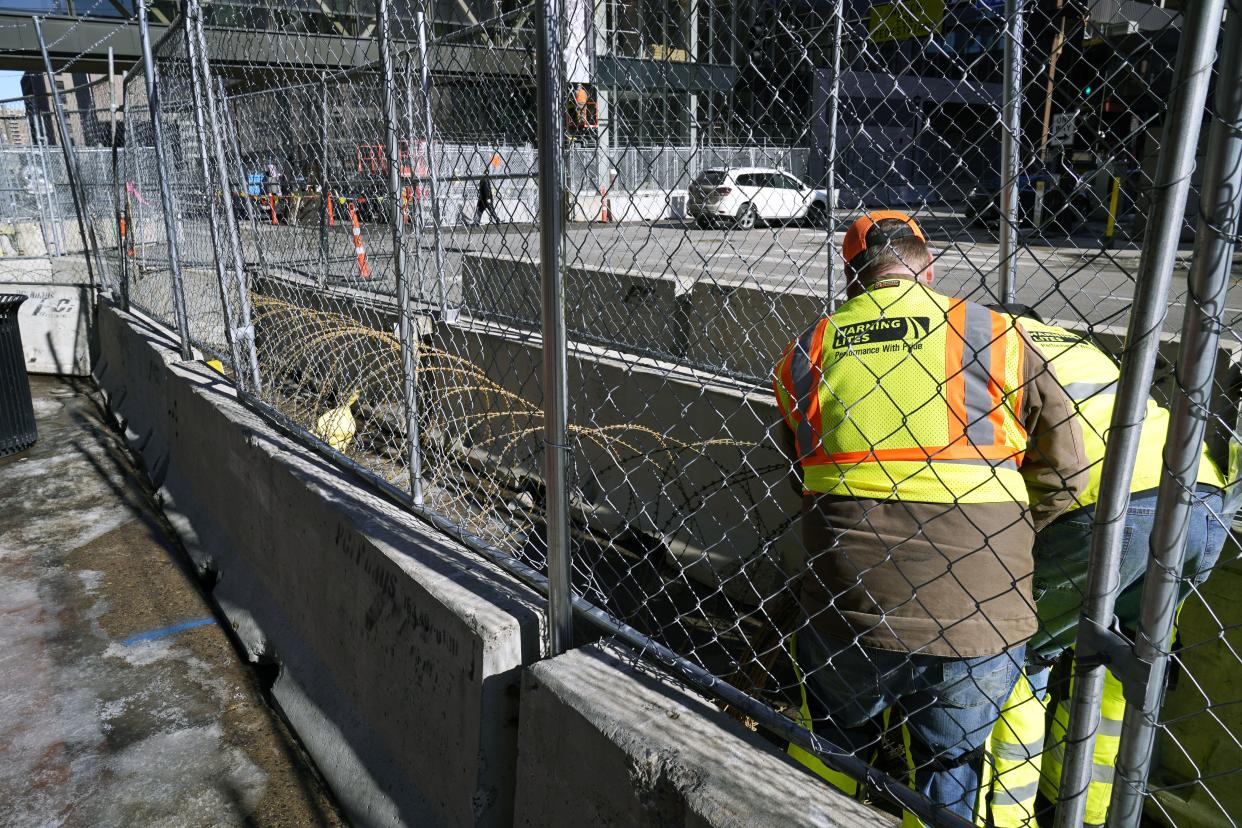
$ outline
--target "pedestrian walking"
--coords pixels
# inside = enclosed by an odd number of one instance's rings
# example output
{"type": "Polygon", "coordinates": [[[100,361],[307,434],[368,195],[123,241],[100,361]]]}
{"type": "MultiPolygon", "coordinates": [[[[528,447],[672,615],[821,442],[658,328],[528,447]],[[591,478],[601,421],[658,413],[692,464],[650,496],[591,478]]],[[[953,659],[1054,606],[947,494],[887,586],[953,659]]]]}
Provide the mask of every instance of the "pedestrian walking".
{"type": "Polygon", "coordinates": [[[493,205],[493,192],[490,177],[490,172],[486,171],[479,180],[476,208],[473,224],[478,225],[485,211],[489,215],[492,223],[499,224],[500,220],[493,205]]]}
{"type": "MultiPolygon", "coordinates": [[[[1088,479],[1082,433],[1054,371],[1015,321],[980,305],[933,291],[934,266],[925,235],[915,220],[895,210],[865,214],[848,229],[843,244],[848,298],[832,316],[818,320],[789,345],[774,371],[773,387],[783,420],[780,430],[796,484],[803,495],[802,522],[806,559],[797,590],[805,616],[797,634],[796,660],[804,679],[806,723],[827,739],[866,757],[881,738],[878,715],[895,704],[908,728],[914,786],[934,802],[967,819],[973,818],[984,745],[1024,663],[1024,645],[1037,629],[1032,586],[1032,535],[1072,506],[1088,479]]],[[[838,777],[833,782],[854,793],[857,785],[838,777]]]]}
{"type": "Polygon", "coordinates": [[[264,178],[264,186],[265,190],[268,195],[279,196],[283,194],[283,176],[274,158],[269,158],[264,178]]]}

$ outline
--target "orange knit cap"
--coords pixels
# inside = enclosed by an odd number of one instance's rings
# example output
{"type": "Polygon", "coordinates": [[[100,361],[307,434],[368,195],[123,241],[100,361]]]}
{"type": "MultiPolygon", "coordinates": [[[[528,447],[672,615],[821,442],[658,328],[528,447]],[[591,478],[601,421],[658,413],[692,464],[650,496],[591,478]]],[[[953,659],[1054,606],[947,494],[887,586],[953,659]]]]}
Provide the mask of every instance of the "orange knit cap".
{"type": "Polygon", "coordinates": [[[842,245],[842,255],[845,262],[851,265],[856,272],[861,271],[872,257],[894,239],[913,235],[926,243],[926,237],[916,221],[903,212],[894,210],[881,210],[866,213],[855,221],[846,232],[842,245]],[[905,228],[888,231],[882,230],[877,226],[879,222],[888,219],[896,219],[904,222],[905,228]]]}

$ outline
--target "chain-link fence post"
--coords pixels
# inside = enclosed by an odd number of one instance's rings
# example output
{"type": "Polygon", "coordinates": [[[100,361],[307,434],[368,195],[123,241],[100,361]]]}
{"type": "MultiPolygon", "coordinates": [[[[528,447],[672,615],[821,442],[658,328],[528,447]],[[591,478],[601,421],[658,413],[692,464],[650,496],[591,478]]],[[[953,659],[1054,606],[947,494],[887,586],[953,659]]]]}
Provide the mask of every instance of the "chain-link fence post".
{"type": "MultiPolygon", "coordinates": [[[[206,85],[198,70],[201,58],[198,52],[196,38],[192,27],[201,11],[196,0],[191,0],[186,4],[187,24],[182,28],[191,70],[190,85],[194,110],[195,130],[199,153],[200,167],[209,208],[209,230],[224,321],[225,337],[232,361],[233,371],[239,372],[243,364],[241,352],[235,334],[237,328],[234,311],[229,289],[225,262],[228,255],[225,243],[220,237],[219,218],[209,161],[209,153],[203,114],[203,93],[199,85],[206,85]]],[[[224,201],[230,201],[226,184],[224,188],[224,201]]]]}
{"type": "Polygon", "coordinates": [[[415,117],[414,90],[416,85],[414,79],[421,76],[414,68],[412,49],[406,49],[403,73],[405,79],[404,112],[405,127],[408,138],[407,148],[411,168],[410,175],[409,207],[414,261],[411,269],[415,282],[412,289],[421,309],[427,304],[425,278],[427,268],[423,261],[422,241],[424,232],[421,195],[422,189],[422,179],[418,174],[417,151],[415,147],[415,137],[418,133],[415,117]]]}
{"type": "MultiPolygon", "coordinates": [[[[196,82],[200,82],[206,111],[206,125],[211,135],[218,177],[224,197],[222,201],[228,240],[232,251],[235,277],[234,286],[238,303],[238,317],[236,326],[231,327],[230,339],[241,338],[245,343],[246,366],[238,363],[235,367],[239,387],[245,388],[241,379],[248,368],[252,391],[257,395],[261,392],[262,384],[256,348],[249,287],[238,223],[230,195],[228,167],[220,120],[227,117],[227,111],[217,108],[208,58],[207,44],[203,28],[202,14],[197,0],[191,0],[189,6],[192,11],[192,36],[197,44],[198,67],[190,66],[196,82]]],[[[261,239],[256,235],[256,245],[262,249],[261,239]]],[[[221,90],[221,107],[225,98],[221,90]]]]}
{"type": "Polygon", "coordinates": [[[562,275],[563,211],[562,186],[562,67],[560,2],[556,0],[536,0],[536,42],[537,140],[539,187],[540,271],[541,276],[547,560],[549,587],[549,654],[555,656],[572,647],[571,554],[569,524],[569,470],[567,368],[567,348],[562,275]]]}
{"type": "Polygon", "coordinates": [[[125,223],[121,208],[122,200],[122,184],[120,176],[117,120],[118,106],[115,92],[116,80],[113,48],[108,48],[109,127],[115,237],[117,242],[118,297],[124,310],[128,311],[128,280],[126,260],[127,243],[125,236],[125,223]]]}
{"type": "Polygon", "coordinates": [[[33,144],[32,153],[36,153],[42,179],[38,191],[47,201],[46,215],[40,206],[39,212],[46,246],[55,251],[53,255],[59,257],[63,255],[64,250],[58,216],[52,191],[50,175],[46,160],[47,146],[43,128],[43,117],[37,114],[32,119],[34,126],[33,144]]]}
{"type": "Polygon", "coordinates": [[[316,282],[321,288],[326,284],[328,269],[329,243],[328,230],[328,201],[330,197],[328,180],[329,150],[329,130],[328,126],[329,112],[327,73],[321,71],[319,83],[319,159],[320,163],[319,176],[320,201],[319,208],[319,271],[316,282]]]}
{"type": "Polygon", "coordinates": [[[1153,192],[1155,196],[1144,243],[1103,465],[1100,494],[1096,507],[1088,576],[1075,654],[1076,680],[1066,734],[1065,757],[1060,784],[1062,799],[1056,813],[1055,828],[1076,828],[1082,824],[1088,786],[1092,777],[1093,751],[1100,720],[1100,703],[1107,664],[1127,689],[1127,698],[1140,699],[1146,693],[1140,689],[1150,680],[1149,665],[1137,660],[1129,643],[1112,629],[1130,488],[1168,300],[1168,295],[1193,168],[1224,0],[1198,0],[1189,5],[1179,48],[1153,192]]]}
{"type": "Polygon", "coordinates": [[[405,245],[405,223],[403,213],[396,83],[394,70],[388,0],[378,0],[378,37],[384,84],[383,102],[388,174],[389,217],[393,247],[393,264],[399,316],[399,344],[401,357],[406,433],[406,457],[413,505],[422,507],[423,501],[417,391],[417,345],[414,341],[405,245]]]}
{"type": "Polygon", "coordinates": [[[158,175],[164,227],[166,232],[167,249],[172,285],[174,315],[179,337],[179,352],[183,360],[192,359],[192,354],[180,261],[177,228],[175,216],[176,207],[168,178],[170,167],[167,157],[161,120],[159,91],[147,19],[147,0],[139,0],[139,22],[145,82],[158,175]]]}
{"type": "Polygon", "coordinates": [[[1212,386],[1239,222],[1242,187],[1242,0],[1230,0],[1216,84],[1215,117],[1207,148],[1195,253],[1188,279],[1189,285],[1175,374],[1176,387],[1164,453],[1164,471],[1156,506],[1156,516],[1142,596],[1140,622],[1134,652],[1140,662],[1152,665],[1143,693],[1134,692],[1125,713],[1110,809],[1109,825],[1137,826],[1140,822],[1156,731],[1156,719],[1162,704],[1188,526],[1212,394],[1212,386]]]}
{"type": "MultiPolygon", "coordinates": [[[[119,237],[120,279],[120,296],[121,306],[126,312],[130,312],[130,292],[132,273],[130,257],[131,243],[136,250],[137,240],[133,238],[134,226],[130,216],[128,186],[131,174],[128,152],[120,152],[119,145],[116,150],[119,157],[117,162],[118,172],[114,183],[119,201],[120,220],[124,222],[125,232],[119,237]]],[[[128,85],[126,81],[129,75],[128,71],[121,76],[121,114],[120,129],[125,138],[123,142],[128,146],[129,128],[128,85]]]]}
{"type": "MultiPolygon", "coordinates": [[[[243,203],[255,242],[257,256],[262,274],[268,279],[272,276],[264,246],[261,242],[259,222],[252,199],[249,198],[247,177],[229,101],[222,78],[216,78],[215,91],[219,96],[218,111],[213,104],[209,117],[214,125],[217,115],[228,128],[223,131],[227,134],[232,162],[236,167],[240,182],[243,203]]],[[[226,169],[221,174],[227,182],[227,162],[226,169]]],[[[215,100],[209,88],[208,93],[209,100],[215,100]]]]}
{"type": "Polygon", "coordinates": [[[1022,0],[1005,0],[1005,26],[1003,52],[1003,77],[1000,140],[1001,144],[1001,183],[999,221],[1000,263],[998,293],[1000,300],[1007,303],[1014,301],[1017,262],[1019,207],[1021,113],[1023,94],[1022,73],[1024,48],[1024,5],[1022,0]]]}
{"type": "Polygon", "coordinates": [[[92,247],[88,238],[83,199],[77,185],[80,177],[71,143],[54,71],[44,37],[40,18],[36,15],[33,19],[36,34],[44,66],[49,92],[56,118],[69,186],[74,206],[83,248],[83,255],[92,287],[96,287],[96,275],[91,262],[92,247]]]}
{"type": "Polygon", "coordinates": [[[835,239],[838,202],[836,195],[837,182],[836,175],[838,128],[840,116],[841,67],[845,9],[844,0],[835,0],[833,7],[834,20],[831,59],[832,80],[828,98],[827,131],[826,206],[825,214],[826,228],[827,282],[827,309],[829,313],[835,312],[838,286],[835,239]]]}
{"type": "Polygon", "coordinates": [[[416,26],[418,33],[420,68],[420,87],[422,91],[425,135],[424,151],[427,159],[427,194],[430,201],[432,224],[431,230],[432,242],[439,292],[441,319],[451,319],[441,236],[441,221],[438,196],[437,177],[438,162],[434,130],[431,69],[428,48],[428,26],[424,11],[416,12],[416,26]]]}

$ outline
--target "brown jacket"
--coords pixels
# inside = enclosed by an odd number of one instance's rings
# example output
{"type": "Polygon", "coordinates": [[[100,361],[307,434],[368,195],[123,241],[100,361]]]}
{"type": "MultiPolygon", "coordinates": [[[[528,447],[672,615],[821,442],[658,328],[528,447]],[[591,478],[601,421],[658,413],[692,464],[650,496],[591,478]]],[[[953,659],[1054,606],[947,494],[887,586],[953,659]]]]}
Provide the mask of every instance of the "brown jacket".
{"type": "MultiPolygon", "coordinates": [[[[962,658],[996,654],[1029,638],[1037,629],[1031,586],[1033,534],[1070,507],[1087,484],[1089,466],[1073,405],[1047,362],[1023,331],[1025,345],[1022,408],[1017,413],[1030,438],[1021,469],[1031,495],[1031,507],[1016,503],[939,504],[892,500],[871,500],[812,494],[803,495],[803,537],[807,558],[800,582],[800,603],[818,630],[831,637],[881,649],[962,658]]],[[[796,489],[803,491],[792,431],[781,422],[782,447],[793,465],[796,489]]]]}

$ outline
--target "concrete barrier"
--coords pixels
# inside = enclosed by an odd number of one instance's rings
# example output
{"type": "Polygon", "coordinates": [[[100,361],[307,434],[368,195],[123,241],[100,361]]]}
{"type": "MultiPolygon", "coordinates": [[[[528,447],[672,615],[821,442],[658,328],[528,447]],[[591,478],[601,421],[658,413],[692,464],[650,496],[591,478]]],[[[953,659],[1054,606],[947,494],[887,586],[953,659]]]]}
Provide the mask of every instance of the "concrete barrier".
{"type": "Polygon", "coordinates": [[[611,645],[591,645],[530,667],[523,682],[519,747],[519,783],[514,825],[535,828],[547,826],[715,826],[733,828],[768,826],[896,826],[898,820],[855,801],[815,780],[768,742],[746,730],[707,702],[647,669],[635,666],[633,654],[611,645]]]}
{"type": "Polygon", "coordinates": [[[70,256],[62,258],[41,258],[14,260],[0,260],[0,293],[17,293],[28,297],[19,310],[19,326],[21,330],[26,368],[29,373],[84,376],[90,373],[91,346],[94,324],[94,296],[83,258],[70,256]]]}
{"type": "MultiPolygon", "coordinates": [[[[668,219],[681,219],[687,216],[688,190],[646,189],[631,192],[618,190],[603,194],[591,189],[564,193],[567,220],[574,222],[600,222],[603,217],[604,200],[608,201],[608,222],[647,222],[668,219]]],[[[510,223],[538,223],[538,192],[532,181],[532,186],[522,188],[498,187],[494,199],[494,207],[503,220],[510,223]]],[[[441,221],[444,226],[472,224],[476,219],[477,186],[454,187],[439,196],[441,221]]]]}
{"type": "Polygon", "coordinates": [[[44,222],[34,219],[23,221],[12,221],[0,223],[0,257],[43,257],[55,252],[61,255],[81,253],[85,248],[76,218],[57,221],[49,220],[44,222]],[[45,233],[52,234],[52,243],[48,245],[45,233]]]}
{"type": "Polygon", "coordinates": [[[766,383],[775,364],[786,346],[803,331],[827,312],[826,297],[800,293],[771,291],[750,287],[698,283],[689,291],[681,317],[683,328],[681,336],[688,344],[686,357],[689,364],[766,383]]]}
{"type": "MultiPolygon", "coordinates": [[[[689,281],[614,268],[569,266],[565,268],[566,326],[574,335],[588,340],[626,346],[638,352],[671,357],[683,356],[686,347],[683,318],[686,292],[692,287],[689,281]]],[[[493,319],[507,324],[538,328],[541,323],[539,264],[516,256],[463,254],[463,311],[477,318],[493,319]]]]}
{"type": "MultiPolygon", "coordinates": [[[[565,271],[566,323],[572,337],[632,350],[638,354],[668,359],[717,373],[764,383],[785,345],[827,310],[823,296],[697,281],[694,277],[676,278],[624,269],[568,266],[565,271]]],[[[516,257],[472,253],[463,255],[463,309],[473,316],[536,329],[541,325],[539,272],[537,263],[516,257]]]]}
{"type": "MultiPolygon", "coordinates": [[[[798,567],[802,550],[799,531],[790,525],[800,514],[801,502],[786,481],[788,465],[768,433],[779,420],[770,390],[762,386],[730,385],[711,375],[667,363],[585,345],[572,346],[568,362],[574,447],[575,510],[579,519],[608,534],[639,533],[653,539],[699,582],[722,590],[735,599],[753,605],[785,579],[778,566],[798,567]]],[[[486,323],[472,324],[464,318],[455,325],[436,324],[433,340],[440,347],[474,363],[508,391],[536,404],[541,400],[542,353],[539,338],[486,323]]],[[[516,470],[536,483],[542,479],[542,434],[537,428],[505,441],[504,462],[530,457],[529,468],[516,470]]],[[[459,398],[442,401],[432,396],[422,402],[425,406],[444,405],[443,418],[458,416],[459,398]]],[[[474,453],[487,452],[487,442],[471,437],[474,453]]],[[[500,457],[486,461],[500,466],[500,457]]]]}
{"type": "Polygon", "coordinates": [[[212,592],[251,659],[280,668],[271,691],[355,825],[510,825],[515,776],[517,695],[521,667],[540,656],[540,600],[512,579],[357,484],[344,473],[284,437],[236,401],[230,389],[204,366],[177,362],[173,344],[128,315],[104,305],[100,311],[100,356],[94,373],[199,569],[210,576],[212,592]]]}
{"type": "Polygon", "coordinates": [[[603,203],[607,201],[607,221],[612,222],[647,222],[668,219],[684,219],[687,215],[688,190],[645,189],[633,191],[614,190],[603,195],[589,191],[581,191],[573,194],[570,221],[593,222],[601,221],[603,214],[603,203]]]}
{"type": "Polygon", "coordinates": [[[49,252],[45,243],[42,226],[36,221],[16,221],[11,223],[0,224],[0,255],[28,257],[43,256],[49,252]]]}
{"type": "MultiPolygon", "coordinates": [[[[739,285],[733,286],[686,277],[681,279],[621,269],[569,266],[565,271],[566,323],[571,337],[681,363],[692,368],[766,384],[772,367],[786,345],[827,310],[825,297],[819,294],[739,285]]],[[[541,324],[539,271],[536,263],[516,257],[470,253],[463,255],[464,297],[463,310],[473,316],[537,330],[541,324]]],[[[1236,398],[1242,345],[1222,340],[1218,370],[1217,410],[1223,413],[1236,398]]],[[[1159,371],[1156,383],[1158,398],[1167,401],[1171,365],[1177,356],[1177,333],[1162,334],[1159,371]]],[[[1125,328],[1095,325],[1090,330],[1101,345],[1114,354],[1122,353],[1125,328]]],[[[1057,321],[1067,328],[1086,332],[1081,322],[1057,321]]]]}

